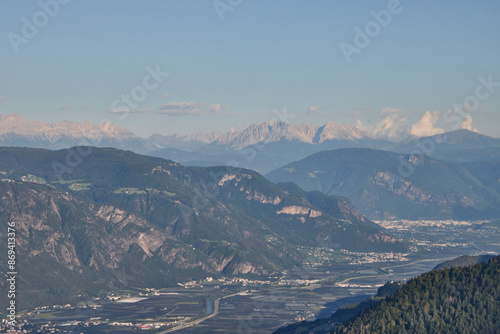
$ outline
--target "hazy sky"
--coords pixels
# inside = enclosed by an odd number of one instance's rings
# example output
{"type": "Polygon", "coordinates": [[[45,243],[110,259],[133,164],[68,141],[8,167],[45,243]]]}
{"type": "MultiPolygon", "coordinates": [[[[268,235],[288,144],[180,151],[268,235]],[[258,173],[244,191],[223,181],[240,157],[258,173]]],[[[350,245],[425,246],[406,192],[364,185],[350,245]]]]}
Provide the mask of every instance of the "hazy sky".
{"type": "Polygon", "coordinates": [[[3,0],[0,16],[0,114],[18,113],[30,120],[53,122],[65,120],[98,122],[107,119],[140,135],[203,132],[244,128],[250,124],[280,119],[276,115],[286,110],[285,120],[295,123],[305,122],[319,125],[327,121],[357,125],[382,136],[411,131],[418,136],[462,128],[477,129],[482,133],[500,138],[500,1],[425,1],[421,0],[381,1],[204,0],[152,1],[41,0],[37,1],[3,0]],[[459,104],[466,105],[462,113],[457,108],[459,104]]]}

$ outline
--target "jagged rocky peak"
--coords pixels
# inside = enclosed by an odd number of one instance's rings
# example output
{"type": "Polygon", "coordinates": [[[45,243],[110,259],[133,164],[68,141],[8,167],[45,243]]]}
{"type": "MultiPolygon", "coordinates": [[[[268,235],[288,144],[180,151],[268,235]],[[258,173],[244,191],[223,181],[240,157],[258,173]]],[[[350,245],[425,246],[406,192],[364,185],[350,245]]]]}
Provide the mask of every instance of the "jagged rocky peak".
{"type": "Polygon", "coordinates": [[[347,124],[343,124],[339,125],[333,122],[327,121],[325,125],[319,128],[315,137],[315,142],[321,143],[327,140],[335,140],[333,139],[342,140],[354,140],[363,138],[370,137],[368,133],[365,132],[354,126],[347,124]]]}
{"type": "Polygon", "coordinates": [[[367,133],[354,126],[346,124],[339,125],[333,122],[328,122],[324,125],[320,127],[310,124],[303,123],[297,124],[291,124],[281,121],[276,122],[268,122],[252,125],[244,130],[231,132],[224,136],[219,137],[216,141],[217,144],[225,144],[233,148],[240,149],[258,143],[267,143],[281,141],[296,141],[314,144],[323,142],[327,140],[353,140],[370,137],[367,133]]]}
{"type": "Polygon", "coordinates": [[[320,144],[329,140],[358,140],[364,138],[371,138],[369,134],[352,125],[344,124],[339,125],[332,122],[328,122],[320,127],[307,123],[291,124],[281,121],[254,124],[241,131],[232,130],[226,133],[216,131],[211,133],[202,133],[163,135],[155,134],[146,139],[141,138],[133,133],[110,122],[103,122],[99,124],[94,124],[89,121],[82,122],[64,121],[50,124],[39,121],[30,121],[18,114],[7,115],[0,115],[0,144],[7,146],[20,146],[59,149],[84,144],[96,146],[103,146],[127,149],[142,153],[169,147],[184,149],[189,151],[199,149],[207,144],[222,145],[238,150],[259,143],[269,143],[282,141],[315,144],[320,144]]]}

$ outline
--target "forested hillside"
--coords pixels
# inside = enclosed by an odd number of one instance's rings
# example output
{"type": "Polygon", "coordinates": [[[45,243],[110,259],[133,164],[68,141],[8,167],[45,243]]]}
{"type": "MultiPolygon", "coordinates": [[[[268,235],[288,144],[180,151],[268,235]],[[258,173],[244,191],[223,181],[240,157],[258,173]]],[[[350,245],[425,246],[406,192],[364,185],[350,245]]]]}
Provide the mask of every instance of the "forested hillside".
{"type": "Polygon", "coordinates": [[[354,333],[359,334],[370,333],[500,333],[500,257],[496,257],[487,263],[481,263],[468,267],[432,271],[410,281],[395,295],[387,298],[363,313],[337,328],[333,333],[354,333]]]}

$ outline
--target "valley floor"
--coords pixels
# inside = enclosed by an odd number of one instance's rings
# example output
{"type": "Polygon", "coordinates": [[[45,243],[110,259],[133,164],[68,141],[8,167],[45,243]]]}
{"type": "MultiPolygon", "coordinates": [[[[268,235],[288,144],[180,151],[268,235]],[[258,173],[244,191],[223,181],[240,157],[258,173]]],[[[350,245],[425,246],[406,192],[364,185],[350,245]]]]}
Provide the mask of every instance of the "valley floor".
{"type": "Polygon", "coordinates": [[[464,255],[473,255],[485,253],[500,253],[500,227],[481,222],[430,221],[384,221],[379,223],[397,236],[411,241],[411,251],[407,254],[354,253],[335,249],[302,249],[309,257],[302,267],[286,272],[283,276],[260,279],[208,279],[202,282],[187,282],[181,286],[156,290],[133,290],[116,292],[108,296],[115,301],[99,302],[80,308],[69,306],[40,308],[21,316],[20,323],[24,323],[26,329],[33,328],[33,333],[66,332],[73,330],[86,333],[131,333],[147,331],[153,333],[252,333],[269,333],[286,324],[302,320],[312,320],[318,317],[327,317],[341,306],[358,302],[376,293],[377,288],[387,281],[403,281],[433,269],[438,263],[464,255]]]}

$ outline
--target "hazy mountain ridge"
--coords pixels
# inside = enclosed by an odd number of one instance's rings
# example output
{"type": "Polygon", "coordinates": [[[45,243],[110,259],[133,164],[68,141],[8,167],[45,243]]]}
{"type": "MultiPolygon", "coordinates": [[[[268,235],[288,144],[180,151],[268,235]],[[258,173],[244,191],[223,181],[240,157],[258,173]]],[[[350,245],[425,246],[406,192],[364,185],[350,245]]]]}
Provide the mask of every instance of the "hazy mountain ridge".
{"type": "Polygon", "coordinates": [[[494,138],[471,131],[463,129],[427,137],[417,138],[410,141],[395,144],[390,150],[401,153],[415,153],[427,155],[437,159],[463,161],[463,162],[472,161],[500,161],[500,139],[494,138]]]}
{"type": "Polygon", "coordinates": [[[18,147],[30,147],[54,149],[61,149],[81,145],[90,145],[100,147],[113,147],[173,160],[189,166],[213,166],[228,165],[253,169],[261,173],[267,173],[288,163],[302,159],[316,152],[344,148],[367,148],[394,151],[400,153],[426,154],[437,159],[465,161],[500,161],[500,140],[465,130],[459,130],[430,137],[416,138],[410,137],[400,142],[394,142],[373,137],[368,133],[354,126],[346,124],[339,125],[329,121],[322,126],[307,124],[291,124],[280,122],[254,124],[241,131],[203,133],[163,135],[155,134],[146,139],[138,136],[127,130],[110,123],[94,125],[89,122],[81,123],[68,121],[51,124],[35,121],[28,121],[18,114],[12,114],[0,117],[0,145],[18,147]]]}
{"type": "Polygon", "coordinates": [[[88,141],[97,140],[102,136],[118,139],[135,139],[140,138],[128,130],[120,127],[106,121],[100,125],[94,125],[89,121],[82,123],[70,121],[59,122],[51,124],[38,121],[29,121],[19,114],[11,114],[9,115],[0,115],[0,134],[4,135],[13,134],[34,139],[47,140],[52,142],[56,142],[64,137],[81,138],[88,138],[88,141]]]}
{"type": "Polygon", "coordinates": [[[305,124],[293,125],[282,123],[252,125],[248,129],[223,136],[218,140],[190,152],[177,149],[168,148],[151,152],[151,155],[172,159],[187,165],[211,166],[218,165],[231,165],[249,168],[264,173],[269,172],[288,163],[302,159],[312,154],[323,151],[346,148],[368,148],[407,154],[409,153],[419,156],[428,155],[436,159],[460,161],[464,162],[473,161],[500,161],[500,140],[466,130],[459,130],[435,136],[418,138],[408,138],[402,142],[394,142],[373,138],[368,134],[354,127],[347,125],[338,125],[328,122],[324,127],[316,127],[305,124]]]}
{"type": "Polygon", "coordinates": [[[0,115],[0,137],[6,144],[10,139],[12,146],[17,146],[15,139],[40,146],[44,143],[57,145],[51,149],[64,148],[72,145],[85,143],[99,146],[100,141],[107,140],[137,141],[144,146],[141,150],[160,149],[168,147],[180,148],[208,144],[226,145],[234,149],[241,149],[257,143],[267,143],[284,140],[289,141],[296,141],[315,144],[334,139],[345,140],[353,140],[370,137],[367,133],[353,126],[347,124],[339,125],[329,121],[324,125],[319,127],[305,123],[294,125],[282,122],[254,124],[241,131],[203,133],[199,132],[185,135],[165,135],[155,134],[146,139],[140,137],[128,130],[117,126],[109,122],[104,122],[99,125],[95,125],[88,121],[82,123],[71,121],[64,121],[51,124],[39,121],[28,121],[23,116],[14,113],[9,115],[0,115]]]}
{"type": "Polygon", "coordinates": [[[389,219],[397,218],[404,219],[471,219],[494,218],[499,215],[500,194],[497,190],[499,181],[495,177],[494,173],[498,168],[498,163],[490,162],[490,172],[480,180],[473,175],[481,175],[481,163],[462,164],[442,161],[419,155],[400,154],[392,152],[367,149],[340,149],[316,153],[302,160],[288,164],[265,175],[274,182],[294,182],[307,191],[318,190],[324,193],[348,197],[366,215],[372,218],[389,219]],[[401,166],[412,168],[410,175],[401,175],[401,166]]]}

